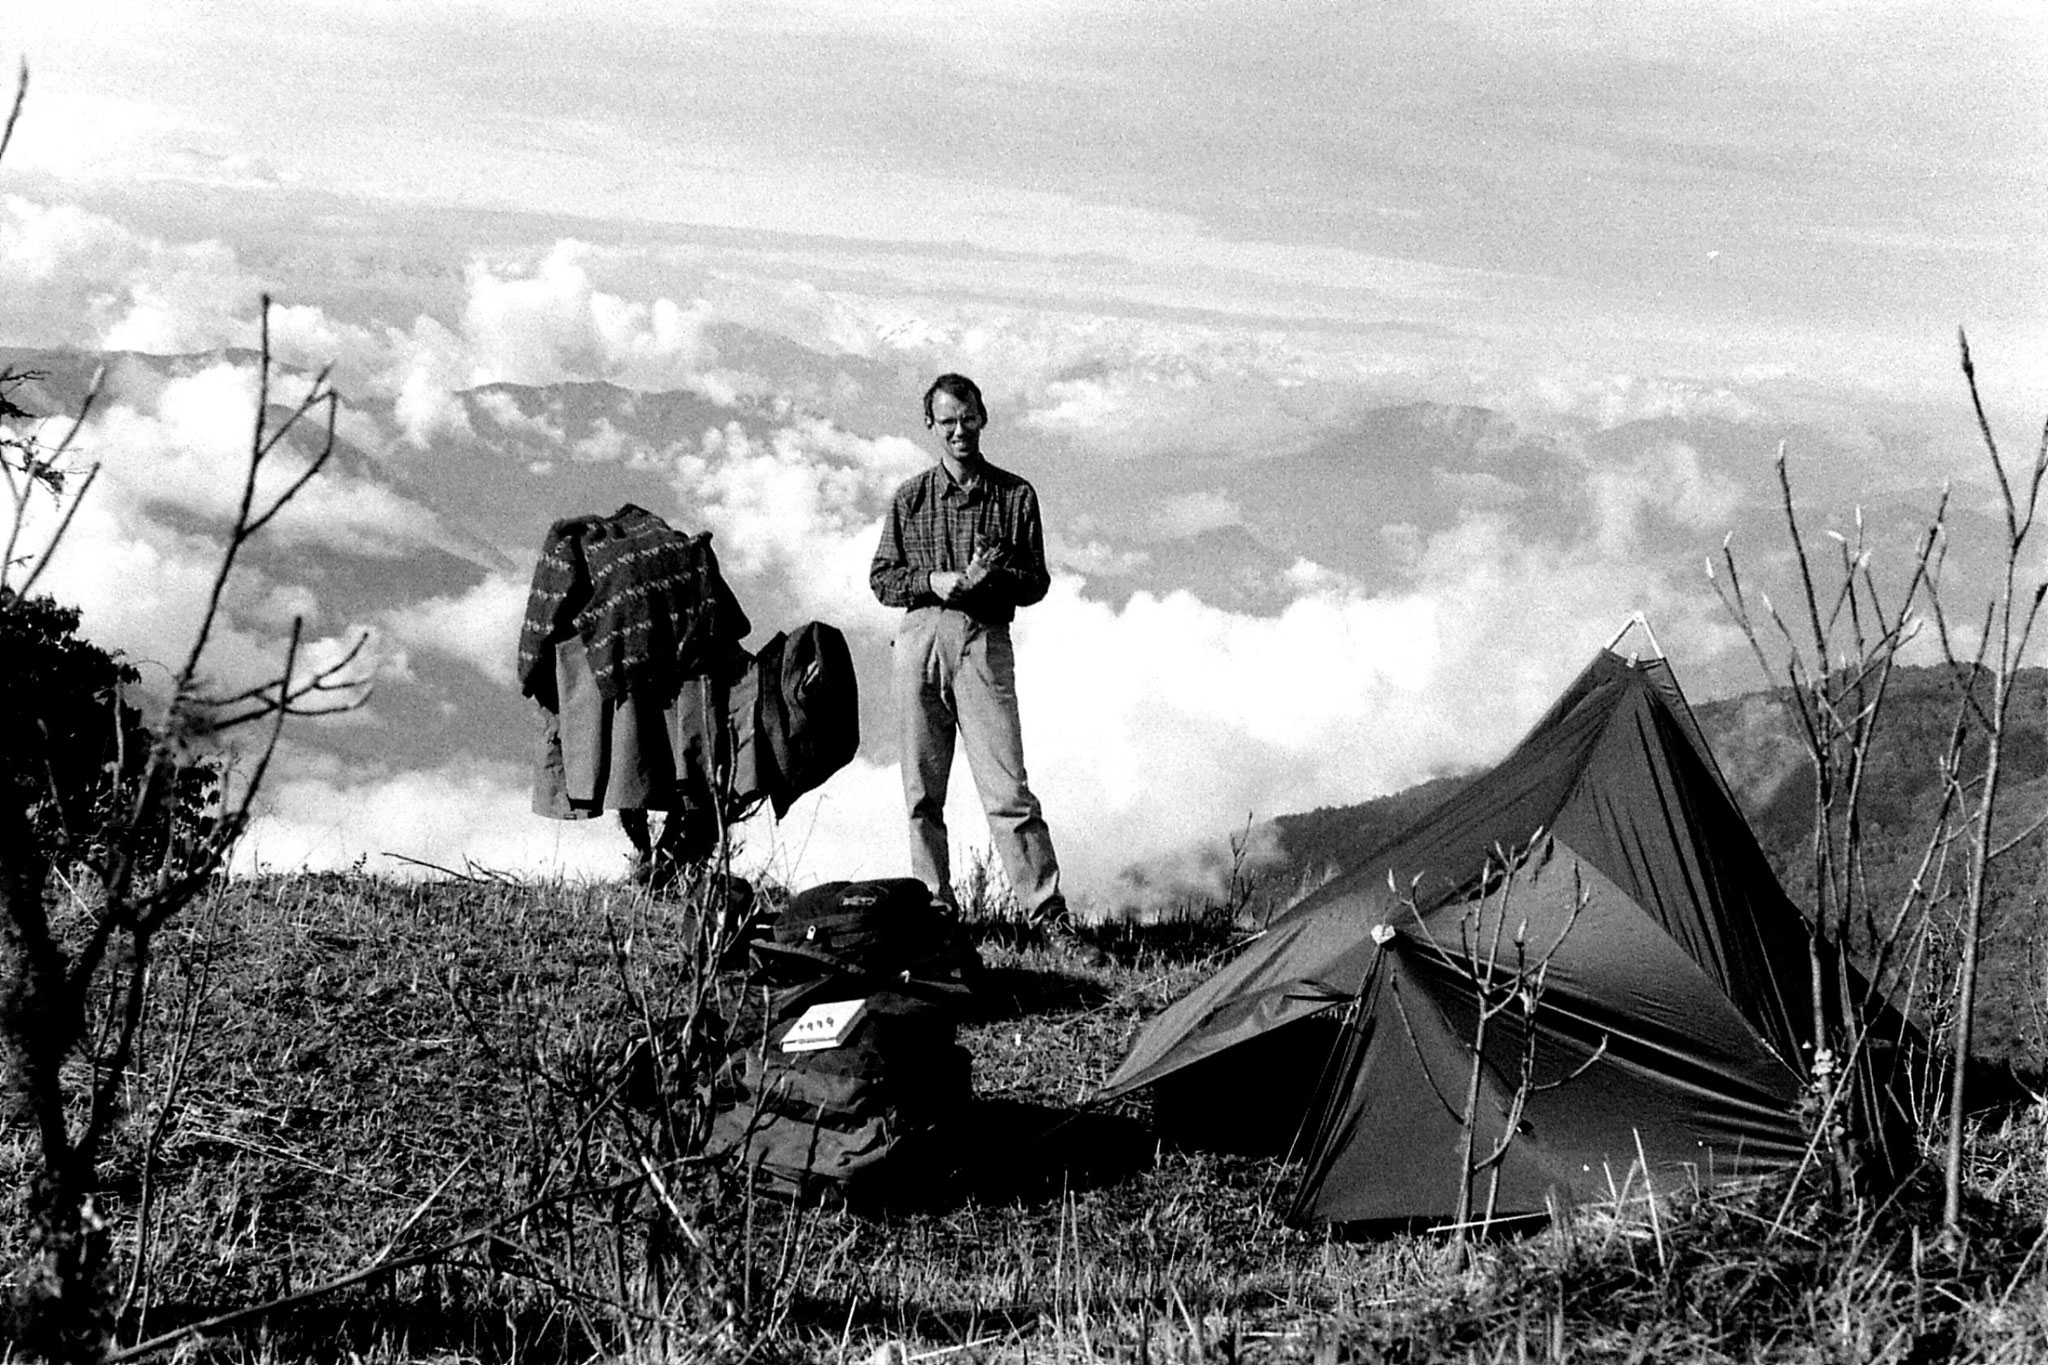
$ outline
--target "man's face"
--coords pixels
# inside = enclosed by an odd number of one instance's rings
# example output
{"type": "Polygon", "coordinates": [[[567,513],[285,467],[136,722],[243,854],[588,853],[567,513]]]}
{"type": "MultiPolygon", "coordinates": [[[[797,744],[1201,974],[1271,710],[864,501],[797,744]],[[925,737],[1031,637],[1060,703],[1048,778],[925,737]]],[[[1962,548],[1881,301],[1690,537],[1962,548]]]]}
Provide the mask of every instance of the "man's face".
{"type": "Polygon", "coordinates": [[[979,459],[979,434],[985,423],[985,416],[975,404],[963,401],[951,393],[941,390],[933,395],[932,407],[933,431],[942,451],[961,464],[971,464],[979,459]]]}

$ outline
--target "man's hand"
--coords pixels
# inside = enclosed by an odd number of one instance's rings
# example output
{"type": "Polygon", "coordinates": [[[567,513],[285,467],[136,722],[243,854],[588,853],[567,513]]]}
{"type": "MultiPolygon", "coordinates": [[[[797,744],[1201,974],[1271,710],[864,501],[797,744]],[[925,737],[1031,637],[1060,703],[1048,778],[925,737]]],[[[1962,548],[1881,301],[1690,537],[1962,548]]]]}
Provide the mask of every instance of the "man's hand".
{"type": "Polygon", "coordinates": [[[983,545],[977,549],[968,567],[961,575],[963,591],[972,591],[981,585],[996,566],[999,556],[998,551],[992,546],[983,545]]]}
{"type": "Polygon", "coordinates": [[[997,550],[993,547],[984,546],[976,551],[967,569],[963,571],[932,571],[929,576],[930,591],[943,603],[952,603],[969,594],[979,587],[994,567],[999,557],[997,550]]]}

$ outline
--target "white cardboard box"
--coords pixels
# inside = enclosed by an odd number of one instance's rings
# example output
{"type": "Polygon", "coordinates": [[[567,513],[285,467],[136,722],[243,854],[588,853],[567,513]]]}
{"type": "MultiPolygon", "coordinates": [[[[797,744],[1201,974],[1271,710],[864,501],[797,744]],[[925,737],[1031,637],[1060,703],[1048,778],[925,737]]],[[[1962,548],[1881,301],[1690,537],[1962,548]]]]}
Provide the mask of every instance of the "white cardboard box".
{"type": "Polygon", "coordinates": [[[848,1037],[865,1013],[868,1001],[863,999],[814,1004],[788,1028],[779,1045],[782,1052],[798,1052],[836,1048],[848,1037]]]}

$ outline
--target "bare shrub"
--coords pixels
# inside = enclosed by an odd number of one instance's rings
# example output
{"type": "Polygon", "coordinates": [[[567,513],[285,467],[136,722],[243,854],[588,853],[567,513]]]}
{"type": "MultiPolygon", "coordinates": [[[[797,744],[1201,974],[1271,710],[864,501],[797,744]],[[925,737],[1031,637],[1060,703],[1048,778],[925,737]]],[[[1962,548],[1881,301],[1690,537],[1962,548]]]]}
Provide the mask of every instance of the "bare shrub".
{"type": "MultiPolygon", "coordinates": [[[[39,799],[13,782],[0,795],[0,1117],[27,1125],[37,1140],[28,1200],[28,1257],[14,1274],[6,1306],[8,1334],[25,1352],[54,1359],[98,1359],[111,1337],[116,1302],[110,1231],[94,1200],[97,1162],[126,1110],[126,1085],[145,1018],[155,938],[206,889],[245,826],[287,717],[346,708],[361,699],[349,676],[362,641],[333,663],[308,668],[301,656],[302,622],[295,622],[279,671],[257,684],[226,692],[213,688],[203,670],[207,646],[221,622],[223,598],[242,551],[324,467],[333,451],[337,398],[323,370],[279,419],[273,412],[268,298],[263,303],[259,393],[239,500],[189,652],[173,677],[165,718],[153,733],[130,721],[117,694],[106,699],[107,731],[144,750],[120,753],[104,790],[88,805],[56,775],[63,762],[36,716],[22,716],[32,756],[51,774],[45,796],[55,818],[38,818],[39,799]],[[194,757],[253,727],[260,735],[237,795],[192,819],[194,757]],[[65,871],[79,913],[61,925],[50,916],[51,873],[65,871]],[[281,479],[264,476],[279,463],[295,463],[281,479]],[[296,436],[311,431],[310,451],[295,449],[296,436]]],[[[75,470],[71,450],[84,424],[84,410],[52,444],[34,429],[0,444],[0,459],[13,505],[0,572],[0,610],[13,624],[52,608],[33,591],[63,542],[98,469],[75,470]],[[24,550],[33,512],[43,498],[54,506],[55,525],[39,548],[24,550]]],[[[24,70],[6,132],[10,136],[27,90],[24,70]]],[[[12,392],[20,375],[0,375],[0,393],[12,392]]],[[[31,416],[9,402],[14,421],[31,416]]]]}
{"type": "Polygon", "coordinates": [[[1440,943],[1415,903],[1412,886],[1405,895],[1388,879],[1406,915],[1430,950],[1453,970],[1473,1004],[1472,1036],[1462,1039],[1470,1066],[1465,1077],[1440,1079],[1431,1071],[1396,977],[1392,993],[1412,1049],[1430,1088],[1459,1131],[1458,1183],[1451,1230],[1459,1264],[1464,1262],[1474,1233],[1483,1236],[1496,1217],[1501,1167],[1522,1128],[1525,1109],[1531,1096],[1565,1086],[1606,1056],[1607,1038],[1566,1074],[1537,1081],[1538,1017],[1547,990],[1550,966],[1578,922],[1589,898],[1575,868],[1571,909],[1554,931],[1532,936],[1529,913],[1516,904],[1515,889],[1555,851],[1554,840],[1540,831],[1527,847],[1513,853],[1497,848],[1481,870],[1477,895],[1465,903],[1457,922],[1457,943],[1440,943]],[[1493,1126],[1482,1112],[1489,1071],[1505,1083],[1505,1102],[1496,1118],[1500,1136],[1482,1145],[1479,1132],[1493,1126]],[[1480,1178],[1487,1181],[1483,1201],[1474,1202],[1480,1178]]]}
{"type": "Polygon", "coordinates": [[[2039,830],[2048,814],[2023,823],[2016,834],[2000,815],[2000,785],[2017,681],[2048,586],[2032,577],[2027,552],[2048,467],[2048,428],[2029,468],[2009,471],[1983,409],[1966,337],[1959,335],[1961,365],[2003,513],[1995,586],[1979,612],[1958,617],[1962,586],[1944,581],[1949,548],[1946,489],[1893,590],[1883,588],[1858,509],[1853,538],[1829,531],[1835,550],[1828,555],[1801,525],[1783,445],[1776,462],[1788,544],[1797,573],[1798,607],[1789,620],[1765,595],[1747,590],[1733,549],[1724,541],[1720,573],[1710,560],[1707,572],[1791,714],[1814,775],[1811,899],[1808,920],[1814,1031],[1815,1142],[1833,1154],[1838,1190],[1853,1187],[1874,1162],[1895,1173],[1913,1160],[1888,1123],[1905,1095],[1915,1136],[1943,1135],[1946,1194],[1943,1223],[1949,1237],[1959,1237],[1972,1025],[1990,865],[2039,830]],[[1899,653],[1932,619],[1954,688],[1953,715],[1936,763],[1942,799],[1921,842],[1916,866],[1896,904],[1881,904],[1872,892],[1864,821],[1874,746],[1899,653]],[[1916,1005],[1922,1021],[1948,1037],[1939,1117],[1879,1061],[1880,1045],[1906,1042],[1894,1000],[1916,1005]]]}

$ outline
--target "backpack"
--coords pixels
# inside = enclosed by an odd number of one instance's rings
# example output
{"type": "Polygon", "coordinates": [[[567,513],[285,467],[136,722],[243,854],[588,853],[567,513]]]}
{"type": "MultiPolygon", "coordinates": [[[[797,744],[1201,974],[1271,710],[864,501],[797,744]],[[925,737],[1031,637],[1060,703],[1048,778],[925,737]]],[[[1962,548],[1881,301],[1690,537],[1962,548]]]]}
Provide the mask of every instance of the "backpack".
{"type": "Polygon", "coordinates": [[[780,820],[797,798],[821,785],[854,758],[859,746],[859,689],[851,654],[842,632],[827,623],[812,621],[791,634],[777,633],[760,649],[732,696],[736,799],[742,803],[766,797],[780,820]]]}
{"type": "Polygon", "coordinates": [[[771,1030],[760,1045],[729,1058],[724,1087],[731,1099],[713,1118],[712,1148],[732,1152],[756,1176],[757,1188],[788,1197],[867,1206],[921,1202],[946,1191],[954,1154],[948,1131],[972,1103],[971,1056],[957,1041],[951,1013],[915,997],[887,991],[868,996],[864,1014],[841,1046],[815,1051],[784,1053],[779,1045],[793,1019],[771,1030]]]}
{"type": "Polygon", "coordinates": [[[798,894],[751,949],[755,981],[770,988],[768,1030],[756,1045],[733,1051],[721,1071],[710,1149],[735,1154],[768,1193],[864,1205],[913,1202],[945,1191],[954,1152],[948,1133],[972,1103],[971,1055],[957,1042],[957,1027],[978,958],[923,883],[910,879],[828,883],[798,894]],[[785,1052],[780,1045],[813,1004],[863,999],[863,1013],[837,1047],[785,1052]]]}
{"type": "Polygon", "coordinates": [[[778,1021],[821,999],[860,997],[881,989],[897,989],[934,998],[945,996],[963,1004],[981,962],[953,915],[935,900],[924,883],[911,877],[862,881],[832,881],[797,893],[749,948],[753,980],[776,991],[770,1013],[778,1021]]]}

